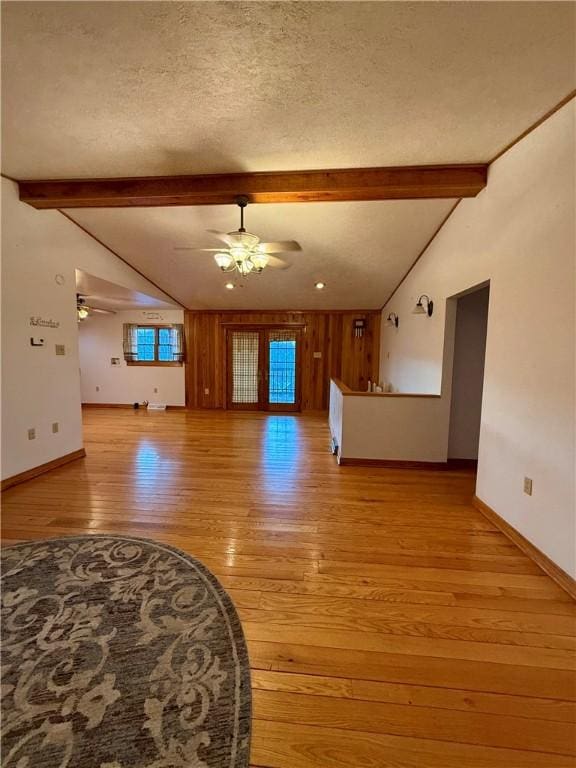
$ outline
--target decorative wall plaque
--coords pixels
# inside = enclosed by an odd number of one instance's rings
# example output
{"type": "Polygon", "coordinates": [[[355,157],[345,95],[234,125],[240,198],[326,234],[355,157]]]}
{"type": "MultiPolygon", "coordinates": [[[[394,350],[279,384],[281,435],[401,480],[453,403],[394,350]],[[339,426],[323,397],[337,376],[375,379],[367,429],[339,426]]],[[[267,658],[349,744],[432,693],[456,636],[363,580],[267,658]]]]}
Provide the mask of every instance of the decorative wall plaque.
{"type": "Polygon", "coordinates": [[[52,319],[45,319],[38,316],[30,316],[30,326],[36,326],[54,328],[60,328],[60,323],[52,319]]]}

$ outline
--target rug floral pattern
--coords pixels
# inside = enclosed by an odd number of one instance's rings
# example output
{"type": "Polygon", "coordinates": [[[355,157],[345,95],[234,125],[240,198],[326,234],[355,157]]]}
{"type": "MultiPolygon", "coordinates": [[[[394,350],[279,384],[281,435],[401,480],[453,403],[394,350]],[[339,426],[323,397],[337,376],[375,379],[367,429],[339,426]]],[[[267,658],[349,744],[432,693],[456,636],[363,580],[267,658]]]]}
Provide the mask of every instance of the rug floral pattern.
{"type": "Polygon", "coordinates": [[[2,550],[2,765],[8,768],[247,768],[249,753],[250,717],[250,685],[247,652],[238,617],[230,600],[213,576],[199,563],[178,550],[146,540],[113,536],[92,536],[22,544],[2,550]]]}

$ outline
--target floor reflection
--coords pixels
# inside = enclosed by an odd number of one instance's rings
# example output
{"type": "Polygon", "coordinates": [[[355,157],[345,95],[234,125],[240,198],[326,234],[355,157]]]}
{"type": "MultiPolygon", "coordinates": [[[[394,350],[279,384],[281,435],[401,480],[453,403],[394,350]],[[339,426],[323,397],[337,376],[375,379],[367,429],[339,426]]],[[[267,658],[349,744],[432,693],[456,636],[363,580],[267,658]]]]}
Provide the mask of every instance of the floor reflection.
{"type": "Polygon", "coordinates": [[[263,436],[261,465],[263,469],[263,484],[266,491],[271,494],[278,494],[283,498],[296,492],[297,488],[301,462],[301,439],[299,417],[292,415],[269,415],[266,420],[263,436]]]}
{"type": "Polygon", "coordinates": [[[143,438],[138,445],[135,456],[135,500],[143,501],[148,499],[152,489],[156,492],[166,489],[171,489],[174,485],[174,474],[180,463],[176,460],[162,456],[152,441],[143,438]]]}

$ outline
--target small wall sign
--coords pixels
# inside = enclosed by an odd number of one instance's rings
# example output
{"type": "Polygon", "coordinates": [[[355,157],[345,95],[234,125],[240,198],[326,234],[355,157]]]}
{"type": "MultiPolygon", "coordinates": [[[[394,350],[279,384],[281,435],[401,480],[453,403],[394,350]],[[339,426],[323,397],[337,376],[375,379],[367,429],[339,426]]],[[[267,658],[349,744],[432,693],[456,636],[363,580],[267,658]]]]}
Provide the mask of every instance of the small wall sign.
{"type": "Polygon", "coordinates": [[[31,326],[36,326],[54,328],[59,328],[60,324],[59,322],[52,319],[45,319],[38,316],[31,316],[29,320],[31,326]]]}

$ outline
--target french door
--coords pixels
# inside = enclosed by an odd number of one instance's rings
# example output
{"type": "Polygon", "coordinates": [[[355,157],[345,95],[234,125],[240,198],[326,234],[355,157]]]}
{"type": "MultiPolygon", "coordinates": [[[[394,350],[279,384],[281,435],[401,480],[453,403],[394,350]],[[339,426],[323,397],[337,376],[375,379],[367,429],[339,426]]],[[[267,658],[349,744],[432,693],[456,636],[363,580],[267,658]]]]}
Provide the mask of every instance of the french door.
{"type": "Polygon", "coordinates": [[[298,411],[300,407],[300,328],[260,328],[227,329],[227,408],[241,410],[298,411]]]}

